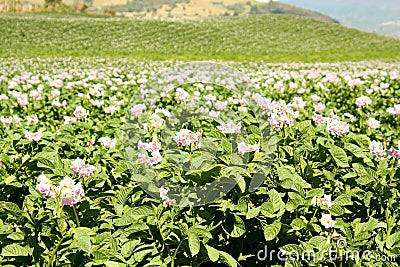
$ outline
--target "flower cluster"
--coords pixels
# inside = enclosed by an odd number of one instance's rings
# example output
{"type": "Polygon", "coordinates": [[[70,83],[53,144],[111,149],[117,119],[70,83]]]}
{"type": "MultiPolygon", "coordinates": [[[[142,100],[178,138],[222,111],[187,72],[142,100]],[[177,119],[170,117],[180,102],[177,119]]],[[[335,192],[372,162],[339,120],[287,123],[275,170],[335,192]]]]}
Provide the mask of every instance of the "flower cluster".
{"type": "Polygon", "coordinates": [[[197,131],[196,133],[189,131],[191,130],[185,129],[181,129],[175,136],[175,140],[179,146],[183,146],[194,145],[198,147],[200,147],[201,143],[202,132],[197,131]]]}
{"type": "Polygon", "coordinates": [[[32,124],[36,124],[40,121],[39,120],[36,114],[31,114],[33,115],[27,116],[26,117],[27,122],[32,124]]]}
{"type": "Polygon", "coordinates": [[[371,155],[377,158],[379,157],[383,157],[385,153],[385,150],[383,146],[380,142],[375,141],[371,141],[369,147],[371,155]]]}
{"type": "Polygon", "coordinates": [[[42,174],[38,177],[38,182],[40,183],[36,186],[36,190],[46,197],[50,197],[54,198],[56,196],[56,192],[55,187],[52,182],[52,181],[47,178],[44,174],[42,174]]]}
{"type": "Polygon", "coordinates": [[[370,152],[373,157],[378,158],[385,156],[386,152],[387,152],[389,158],[391,158],[400,159],[400,143],[398,149],[392,146],[390,149],[385,149],[383,145],[380,142],[376,141],[371,141],[369,146],[370,152]]]}
{"type": "Polygon", "coordinates": [[[85,163],[85,161],[79,158],[77,158],[72,162],[70,167],[75,174],[78,174],[82,176],[88,177],[93,175],[97,170],[95,166],[91,165],[85,163]]]}
{"type": "Polygon", "coordinates": [[[260,95],[261,94],[255,93],[257,94],[253,94],[252,98],[260,107],[263,111],[270,115],[269,122],[275,129],[279,129],[285,126],[291,126],[294,124],[294,120],[299,117],[299,111],[293,111],[292,107],[299,109],[304,108],[305,104],[301,97],[297,97],[294,99],[295,103],[293,104],[287,104],[284,100],[277,101],[273,101],[260,95]]]}
{"type": "Polygon", "coordinates": [[[244,142],[240,142],[239,144],[238,142],[238,151],[240,155],[244,155],[245,153],[254,152],[259,152],[260,147],[260,143],[257,143],[253,145],[248,144],[244,142]]]}
{"type": "Polygon", "coordinates": [[[104,108],[104,112],[108,114],[113,114],[119,110],[121,109],[119,108],[121,107],[112,105],[104,108]]]}
{"type": "Polygon", "coordinates": [[[376,129],[380,127],[380,121],[377,120],[373,118],[369,118],[366,122],[367,126],[372,129],[376,129]]]}
{"type": "Polygon", "coordinates": [[[334,221],[336,220],[333,220],[331,215],[329,214],[323,214],[321,217],[320,221],[322,225],[326,228],[334,228],[336,222],[334,221]]]}
{"type": "Polygon", "coordinates": [[[393,147],[392,147],[388,150],[387,150],[389,158],[393,158],[400,159],[400,148],[398,149],[397,149],[393,147]]]}
{"type": "Polygon", "coordinates": [[[293,105],[292,103],[293,108],[298,109],[302,109],[306,106],[306,102],[304,101],[303,101],[302,97],[294,97],[293,100],[293,105]]]}
{"type": "Polygon", "coordinates": [[[36,142],[40,141],[42,137],[42,133],[41,131],[35,132],[25,131],[25,137],[28,141],[32,142],[36,142]]]}
{"type": "Polygon", "coordinates": [[[177,88],[176,91],[175,96],[175,100],[180,101],[188,101],[190,98],[190,94],[182,88],[177,88]]]}
{"type": "Polygon", "coordinates": [[[331,195],[324,195],[323,197],[318,199],[318,201],[316,197],[315,197],[312,199],[311,204],[314,205],[330,207],[332,206],[331,197],[331,195]]]}
{"type": "Polygon", "coordinates": [[[393,106],[395,107],[390,107],[385,110],[390,114],[395,115],[400,115],[400,104],[396,104],[396,105],[393,106]]]}
{"type": "Polygon", "coordinates": [[[363,96],[358,97],[355,102],[357,106],[357,107],[361,108],[359,107],[368,107],[372,102],[372,100],[367,96],[361,95],[363,96]]]}
{"type": "Polygon", "coordinates": [[[162,187],[159,190],[159,192],[161,200],[163,200],[163,205],[164,207],[169,206],[176,204],[176,200],[174,199],[170,199],[168,196],[168,190],[162,187]]]}
{"type": "Polygon", "coordinates": [[[222,123],[216,128],[219,130],[223,133],[230,134],[240,134],[242,125],[241,126],[241,122],[237,123],[239,124],[234,124],[234,122],[232,120],[227,123],[222,123]]]}
{"type": "Polygon", "coordinates": [[[94,145],[96,141],[96,139],[93,135],[92,138],[85,144],[89,147],[95,146],[94,145]]]}
{"type": "Polygon", "coordinates": [[[81,118],[85,118],[87,117],[89,113],[86,109],[81,106],[77,106],[74,112],[73,113],[74,117],[78,120],[83,119],[81,118]]]}
{"type": "Polygon", "coordinates": [[[336,115],[333,112],[330,117],[325,117],[321,115],[317,114],[314,114],[312,119],[316,125],[327,124],[327,128],[326,129],[329,133],[337,135],[343,135],[349,132],[349,124],[343,121],[340,121],[336,115]]]}
{"type": "Polygon", "coordinates": [[[153,142],[148,143],[144,143],[141,141],[139,141],[138,146],[138,150],[144,150],[148,152],[144,153],[139,153],[138,156],[141,163],[147,166],[152,166],[158,164],[162,159],[161,153],[160,155],[161,143],[155,138],[153,138],[153,142]],[[148,153],[152,154],[150,155],[152,156],[148,156],[148,153]]]}
{"type": "Polygon", "coordinates": [[[146,105],[142,104],[138,104],[134,106],[130,109],[131,114],[135,116],[135,117],[139,117],[144,113],[142,112],[146,109],[146,105]]]}
{"type": "Polygon", "coordinates": [[[345,122],[335,119],[336,120],[331,120],[327,122],[327,131],[331,133],[331,134],[342,135],[343,135],[349,132],[349,124],[345,122]]]}
{"type": "Polygon", "coordinates": [[[109,148],[114,147],[116,145],[117,141],[116,139],[112,139],[109,137],[102,137],[100,138],[99,138],[98,142],[102,145],[109,148]]]}
{"type": "Polygon", "coordinates": [[[75,183],[70,177],[66,176],[60,181],[59,186],[53,185],[52,181],[43,174],[38,177],[39,184],[36,186],[36,190],[46,197],[53,198],[59,198],[60,204],[63,205],[73,206],[74,205],[81,201],[81,200],[85,195],[84,191],[80,182],[75,183]]]}
{"type": "Polygon", "coordinates": [[[317,103],[319,104],[314,104],[313,106],[316,112],[320,112],[324,111],[326,107],[325,104],[321,103],[317,103]]]}
{"type": "Polygon", "coordinates": [[[165,120],[157,114],[155,113],[151,115],[149,119],[150,126],[154,128],[155,129],[159,129],[163,127],[165,120]]]}

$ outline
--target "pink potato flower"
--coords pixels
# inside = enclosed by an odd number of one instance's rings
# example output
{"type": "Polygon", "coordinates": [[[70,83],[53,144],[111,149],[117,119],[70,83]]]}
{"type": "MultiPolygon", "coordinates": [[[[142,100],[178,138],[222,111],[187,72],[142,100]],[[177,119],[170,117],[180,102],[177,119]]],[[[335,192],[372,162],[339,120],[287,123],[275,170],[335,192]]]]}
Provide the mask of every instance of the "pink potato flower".
{"type": "Polygon", "coordinates": [[[375,141],[371,141],[369,147],[371,155],[376,158],[383,157],[385,153],[385,150],[383,146],[380,142],[375,141]]]}
{"type": "Polygon", "coordinates": [[[51,180],[50,180],[43,174],[42,174],[38,177],[38,182],[40,183],[36,186],[36,190],[46,197],[49,197],[54,198],[56,195],[55,188],[51,180]]]}
{"type": "Polygon", "coordinates": [[[28,141],[32,142],[36,142],[40,141],[42,137],[42,133],[41,131],[35,132],[25,131],[25,137],[28,141]]]}
{"type": "Polygon", "coordinates": [[[357,98],[355,104],[356,102],[357,107],[361,108],[362,107],[368,107],[372,102],[372,100],[367,96],[361,95],[363,96],[361,96],[357,98]]]}
{"type": "Polygon", "coordinates": [[[117,140],[116,139],[112,139],[109,137],[102,137],[100,138],[99,138],[98,142],[102,143],[100,144],[102,145],[109,148],[114,147],[115,147],[115,146],[117,142],[117,140]]]}
{"type": "Polygon", "coordinates": [[[199,146],[201,141],[202,133],[198,131],[199,132],[194,133],[187,129],[181,129],[175,136],[175,140],[179,146],[186,146],[194,144],[195,145],[199,146]]]}
{"type": "Polygon", "coordinates": [[[242,126],[240,121],[237,125],[232,121],[227,122],[229,123],[221,123],[221,125],[216,127],[218,128],[217,129],[221,131],[222,133],[231,134],[238,134],[241,132],[241,128],[242,126]]]}
{"type": "Polygon", "coordinates": [[[81,201],[81,199],[85,196],[84,191],[80,182],[79,182],[75,184],[73,180],[69,177],[65,176],[63,180],[60,183],[58,188],[60,194],[61,204],[64,205],[72,206],[76,204],[81,201]]]}
{"type": "Polygon", "coordinates": [[[58,198],[61,205],[73,206],[80,202],[85,195],[83,188],[80,182],[75,183],[70,177],[66,176],[60,181],[59,186],[54,186],[51,180],[50,180],[42,173],[38,178],[39,183],[36,187],[36,190],[40,192],[44,196],[48,198],[58,198]]]}
{"type": "Polygon", "coordinates": [[[85,163],[85,161],[79,158],[77,158],[72,162],[70,167],[75,174],[78,174],[82,176],[88,177],[93,175],[97,170],[95,166],[91,165],[85,163]]]}

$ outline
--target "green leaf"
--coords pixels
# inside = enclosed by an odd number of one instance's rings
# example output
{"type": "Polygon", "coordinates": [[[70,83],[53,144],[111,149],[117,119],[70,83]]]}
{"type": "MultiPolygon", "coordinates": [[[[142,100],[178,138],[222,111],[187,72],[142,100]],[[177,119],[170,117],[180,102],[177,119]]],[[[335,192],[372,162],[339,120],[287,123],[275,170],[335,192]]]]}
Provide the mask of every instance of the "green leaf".
{"type": "Polygon", "coordinates": [[[17,179],[16,176],[12,175],[8,177],[4,180],[4,182],[7,186],[8,185],[10,184],[17,179]]]}
{"type": "Polygon", "coordinates": [[[238,262],[229,254],[223,251],[219,251],[220,259],[221,257],[221,262],[225,263],[226,264],[231,267],[236,267],[238,266],[238,262]]]}
{"type": "Polygon", "coordinates": [[[366,174],[360,174],[360,177],[356,179],[357,184],[362,185],[366,185],[374,181],[374,178],[369,175],[370,174],[364,173],[366,174]]]}
{"type": "Polygon", "coordinates": [[[22,241],[24,240],[25,234],[22,232],[14,232],[10,234],[6,237],[9,239],[11,239],[17,241],[22,241]]]}
{"type": "Polygon", "coordinates": [[[264,228],[264,234],[266,241],[269,241],[275,239],[278,234],[280,230],[282,225],[280,221],[279,220],[275,220],[272,224],[268,225],[265,227],[264,228]]]}
{"type": "Polygon", "coordinates": [[[274,213],[279,211],[285,208],[285,204],[282,200],[280,193],[278,193],[275,189],[271,189],[268,194],[270,198],[269,201],[272,205],[273,211],[274,213]]]}
{"type": "Polygon", "coordinates": [[[306,223],[301,219],[299,218],[297,218],[292,221],[291,225],[294,230],[300,230],[306,227],[306,223]]]}
{"type": "Polygon", "coordinates": [[[261,208],[259,207],[251,209],[248,210],[246,215],[246,219],[249,219],[257,217],[259,213],[261,208]]]}
{"type": "Polygon", "coordinates": [[[126,264],[118,262],[112,261],[107,261],[103,263],[105,264],[104,265],[107,267],[125,267],[126,265],[126,264]]]}
{"type": "Polygon", "coordinates": [[[194,231],[191,231],[191,229],[189,229],[188,234],[188,238],[190,253],[191,251],[192,256],[194,256],[198,254],[200,250],[200,242],[198,234],[194,231]]]}
{"type": "Polygon", "coordinates": [[[293,175],[290,169],[286,167],[279,167],[277,170],[278,176],[281,181],[285,180],[286,179],[294,180],[293,179],[293,175]]]}
{"type": "Polygon", "coordinates": [[[122,256],[124,256],[126,258],[132,255],[135,248],[140,242],[140,240],[131,240],[127,242],[122,246],[121,251],[122,256]]]}
{"type": "Polygon", "coordinates": [[[229,234],[233,237],[239,237],[246,233],[245,225],[243,221],[239,216],[235,214],[234,216],[235,220],[233,229],[231,233],[229,234]]]}
{"type": "Polygon", "coordinates": [[[84,228],[80,227],[75,229],[74,237],[75,243],[78,249],[82,250],[89,253],[91,248],[91,244],[90,237],[88,233],[84,228]]]}
{"type": "Polygon", "coordinates": [[[216,249],[208,245],[205,245],[209,259],[213,262],[214,262],[218,261],[219,257],[219,251],[216,249]]]}
{"type": "Polygon", "coordinates": [[[14,203],[10,202],[0,201],[0,209],[3,209],[10,212],[11,213],[15,215],[21,215],[22,213],[21,209],[14,203]]]}
{"type": "Polygon", "coordinates": [[[28,251],[30,250],[17,244],[11,244],[3,247],[1,254],[2,256],[7,257],[26,256],[28,256],[30,252],[28,251]]]}
{"type": "Polygon", "coordinates": [[[341,148],[336,146],[333,146],[329,151],[336,163],[339,167],[344,167],[342,168],[349,167],[347,155],[345,151],[341,148]]]}
{"type": "Polygon", "coordinates": [[[345,195],[341,195],[337,197],[333,202],[332,200],[332,205],[346,206],[353,205],[353,203],[351,199],[351,196],[347,195],[343,194],[345,195]]]}
{"type": "Polygon", "coordinates": [[[389,250],[390,249],[395,245],[395,247],[400,247],[400,243],[398,242],[400,242],[400,232],[395,232],[397,233],[392,234],[387,238],[386,242],[386,246],[389,250]],[[398,245],[395,243],[399,243],[398,245]]]}
{"type": "Polygon", "coordinates": [[[345,149],[350,152],[355,156],[359,158],[364,158],[365,156],[365,154],[360,147],[354,144],[350,143],[345,143],[344,148],[345,149]]]}
{"type": "Polygon", "coordinates": [[[121,187],[116,195],[116,197],[117,199],[120,204],[125,205],[126,203],[126,202],[132,193],[133,191],[133,187],[123,187],[122,189],[121,187]]]}

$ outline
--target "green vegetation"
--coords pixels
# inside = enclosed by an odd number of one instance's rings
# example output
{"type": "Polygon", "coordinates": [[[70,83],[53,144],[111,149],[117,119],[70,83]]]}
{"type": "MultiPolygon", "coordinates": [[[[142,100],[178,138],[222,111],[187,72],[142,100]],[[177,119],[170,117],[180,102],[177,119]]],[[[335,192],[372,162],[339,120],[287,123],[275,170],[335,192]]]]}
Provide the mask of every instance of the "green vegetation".
{"type": "Polygon", "coordinates": [[[311,62],[316,61],[324,61],[381,60],[400,60],[400,40],[367,33],[334,24],[286,15],[277,15],[228,18],[196,21],[173,22],[102,17],[92,18],[81,16],[55,14],[51,16],[34,14],[17,15],[13,14],[1,14],[0,19],[0,35],[2,39],[0,46],[0,56],[5,57],[60,57],[64,56],[117,58],[122,57],[158,60],[170,59],[191,60],[202,60],[211,59],[234,60],[297,61],[311,62]]]}
{"type": "Polygon", "coordinates": [[[155,12],[159,9],[166,5],[170,8],[172,8],[176,7],[176,4],[181,3],[187,3],[191,1],[189,0],[128,0],[126,4],[124,5],[114,5],[111,7],[117,11],[124,12],[155,12]]]}

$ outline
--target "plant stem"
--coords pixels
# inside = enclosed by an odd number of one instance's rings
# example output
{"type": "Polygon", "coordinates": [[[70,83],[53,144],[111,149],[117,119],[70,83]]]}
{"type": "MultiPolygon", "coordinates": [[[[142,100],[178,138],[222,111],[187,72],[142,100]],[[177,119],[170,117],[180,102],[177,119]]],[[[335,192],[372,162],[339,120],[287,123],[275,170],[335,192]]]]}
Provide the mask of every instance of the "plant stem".
{"type": "Polygon", "coordinates": [[[389,185],[392,184],[393,179],[395,174],[396,174],[395,167],[396,163],[396,159],[394,159],[396,158],[392,159],[392,168],[391,172],[390,177],[389,185]]]}
{"type": "Polygon", "coordinates": [[[387,225],[387,230],[386,239],[388,239],[391,233],[391,230],[392,228],[390,224],[389,215],[388,209],[386,209],[385,214],[387,225]]]}
{"type": "Polygon", "coordinates": [[[77,227],[80,227],[79,219],[76,212],[75,206],[73,206],[73,209],[75,216],[77,227]]]}
{"type": "Polygon", "coordinates": [[[55,248],[52,253],[49,261],[47,265],[47,267],[51,267],[51,266],[53,262],[56,258],[56,254],[58,250],[59,247],[63,241],[67,236],[63,236],[60,240],[56,247],[55,248]]]}
{"type": "Polygon", "coordinates": [[[175,251],[171,261],[171,267],[174,267],[174,262],[178,251],[184,239],[182,239],[179,244],[176,250],[175,251]]]}
{"type": "Polygon", "coordinates": [[[159,216],[163,215],[162,214],[162,209],[159,215],[157,213],[156,217],[157,223],[157,227],[159,231],[160,235],[162,239],[163,247],[167,247],[166,248],[168,252],[168,256],[172,255],[170,254],[170,250],[168,246],[167,244],[166,246],[165,238],[162,232],[161,226],[159,220],[159,216]]]}
{"type": "Polygon", "coordinates": [[[316,207],[315,211],[312,218],[311,218],[310,222],[313,222],[316,214],[318,210],[318,207],[316,207]]]}
{"type": "Polygon", "coordinates": [[[190,151],[189,156],[190,154],[189,162],[190,166],[190,170],[192,170],[192,144],[190,144],[190,151]]]}

